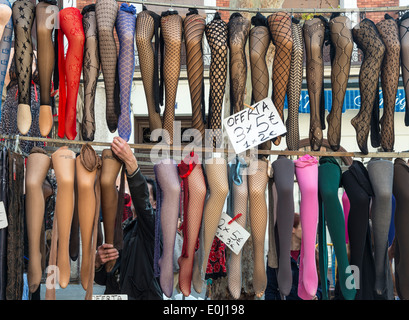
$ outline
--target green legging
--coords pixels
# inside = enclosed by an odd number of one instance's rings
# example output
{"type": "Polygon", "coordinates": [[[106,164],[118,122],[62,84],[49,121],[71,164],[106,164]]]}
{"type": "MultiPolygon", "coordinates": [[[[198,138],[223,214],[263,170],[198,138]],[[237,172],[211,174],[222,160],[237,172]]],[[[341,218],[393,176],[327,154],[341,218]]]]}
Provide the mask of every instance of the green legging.
{"type": "MultiPolygon", "coordinates": [[[[340,186],[341,176],[342,173],[339,165],[336,161],[334,157],[321,157],[319,161],[320,165],[318,169],[318,184],[320,197],[321,197],[323,213],[335,251],[336,258],[338,263],[339,283],[343,297],[347,300],[355,300],[356,291],[351,271],[346,250],[345,225],[345,221],[342,207],[338,195],[338,190],[340,186]]],[[[320,273],[327,271],[325,270],[320,270],[320,273]]],[[[327,246],[321,246],[325,248],[327,246]]]]}

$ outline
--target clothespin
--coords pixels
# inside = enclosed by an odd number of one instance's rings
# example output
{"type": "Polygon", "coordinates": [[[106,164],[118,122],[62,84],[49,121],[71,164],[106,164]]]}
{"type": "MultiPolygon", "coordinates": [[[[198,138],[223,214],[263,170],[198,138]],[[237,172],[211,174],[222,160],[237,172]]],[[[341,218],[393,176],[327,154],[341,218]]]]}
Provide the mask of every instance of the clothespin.
{"type": "Polygon", "coordinates": [[[253,110],[255,109],[251,106],[245,103],[243,103],[243,105],[253,110]]]}

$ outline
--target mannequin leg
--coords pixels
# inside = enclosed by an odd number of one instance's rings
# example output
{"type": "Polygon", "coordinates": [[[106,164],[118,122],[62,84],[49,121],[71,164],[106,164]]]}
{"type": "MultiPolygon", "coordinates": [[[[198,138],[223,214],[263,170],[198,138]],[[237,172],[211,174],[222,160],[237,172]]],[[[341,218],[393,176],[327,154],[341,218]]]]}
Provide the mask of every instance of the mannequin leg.
{"type": "Polygon", "coordinates": [[[176,164],[171,160],[165,160],[160,163],[155,165],[154,169],[157,183],[161,191],[163,197],[160,202],[160,207],[158,208],[162,233],[162,241],[163,245],[162,250],[162,254],[158,261],[158,265],[160,272],[160,284],[163,292],[167,297],[171,297],[173,290],[173,257],[178,220],[180,193],[181,193],[180,186],[179,177],[176,164]]]}
{"type": "Polygon", "coordinates": [[[118,11],[118,3],[114,0],[98,0],[95,7],[98,33],[98,41],[101,64],[105,87],[106,99],[106,119],[109,131],[112,133],[116,131],[118,123],[118,114],[115,103],[115,83],[117,63],[117,49],[114,34],[115,23],[118,11]]]}
{"type": "Polygon", "coordinates": [[[187,236],[184,240],[187,243],[182,246],[186,248],[186,256],[181,255],[178,259],[179,271],[179,287],[181,291],[185,296],[189,296],[191,291],[191,285],[194,259],[195,255],[195,250],[200,229],[203,214],[206,192],[206,186],[204,178],[203,171],[201,164],[196,164],[196,166],[188,177],[188,186],[189,198],[187,219],[183,222],[187,236]]]}
{"type": "MultiPolygon", "coordinates": [[[[0,43],[0,92],[3,92],[5,79],[9,62],[11,46],[12,42],[13,26],[13,20],[10,14],[9,21],[5,24],[0,43]]],[[[10,3],[6,0],[2,0],[4,1],[0,3],[6,4],[11,7],[10,3]]],[[[2,103],[0,100],[0,120],[1,118],[1,107],[2,103]]]]}
{"type": "MultiPolygon", "coordinates": [[[[266,60],[267,51],[271,40],[266,18],[260,14],[258,14],[251,20],[254,26],[249,33],[249,52],[251,73],[252,93],[252,100],[257,103],[267,97],[268,97],[269,81],[268,70],[266,60]]],[[[271,149],[271,141],[269,140],[260,145],[259,148],[263,150],[267,150],[271,149]]]]}
{"type": "Polygon", "coordinates": [[[51,105],[51,79],[55,64],[51,63],[55,60],[54,45],[52,40],[52,36],[54,21],[52,21],[53,25],[49,26],[51,18],[58,7],[47,2],[39,2],[36,7],[36,25],[38,49],[38,59],[37,59],[40,84],[40,100],[39,123],[40,131],[42,136],[46,137],[51,130],[53,123],[53,117],[51,105]],[[55,7],[55,10],[50,10],[51,7],[55,7]]]}
{"type": "Polygon", "coordinates": [[[351,289],[346,286],[347,279],[351,274],[351,272],[346,272],[350,265],[349,264],[346,248],[345,231],[345,222],[342,207],[338,197],[338,191],[340,184],[341,174],[341,170],[336,160],[332,157],[322,157],[320,160],[318,179],[319,190],[323,203],[325,219],[334,247],[338,265],[339,282],[342,293],[346,300],[352,300],[355,298],[356,292],[355,288],[351,289]]]}
{"type": "Polygon", "coordinates": [[[249,203],[250,226],[253,243],[254,259],[253,282],[253,286],[256,296],[261,297],[265,290],[267,285],[267,280],[265,266],[264,246],[268,215],[265,196],[268,180],[267,170],[268,163],[262,160],[250,162],[248,170],[249,203]]]}
{"type": "Polygon", "coordinates": [[[202,273],[203,275],[206,271],[209,255],[220,219],[228,192],[227,167],[225,159],[221,158],[212,158],[205,161],[205,170],[209,188],[210,195],[205,204],[203,225],[204,231],[204,242],[201,244],[204,249],[204,257],[202,267],[202,273]]]}
{"type": "Polygon", "coordinates": [[[398,27],[396,21],[391,18],[387,18],[381,21],[376,25],[385,46],[385,52],[381,68],[381,80],[384,106],[383,109],[383,114],[380,122],[381,124],[381,146],[385,152],[389,152],[393,151],[395,138],[394,121],[394,117],[396,98],[400,72],[400,44],[398,27]]]}
{"type": "MultiPolygon", "coordinates": [[[[136,44],[138,52],[142,81],[144,89],[148,112],[150,131],[163,128],[160,116],[159,99],[158,64],[158,55],[157,50],[154,50],[152,42],[153,37],[155,34],[155,29],[157,30],[160,23],[160,16],[153,12],[145,10],[138,13],[136,21],[136,44]]],[[[155,46],[159,44],[159,39],[156,38],[155,46]]]]}
{"type": "Polygon", "coordinates": [[[305,45],[307,73],[307,83],[310,105],[310,128],[309,133],[310,145],[313,151],[318,151],[321,147],[323,138],[320,113],[322,95],[324,70],[323,55],[323,50],[325,27],[323,21],[319,18],[315,18],[306,21],[303,27],[305,45]]]}
{"type": "Polygon", "coordinates": [[[206,25],[205,31],[207,40],[211,51],[210,77],[209,108],[209,129],[212,129],[215,139],[212,138],[211,146],[220,147],[222,142],[222,129],[221,131],[223,100],[225,92],[227,73],[227,63],[228,45],[227,41],[228,35],[228,31],[227,24],[223,21],[218,13],[216,13],[214,19],[206,25]]]}
{"type": "Polygon", "coordinates": [[[229,49],[230,57],[229,61],[230,65],[229,72],[230,70],[230,114],[233,114],[243,110],[244,106],[243,106],[246,82],[247,78],[247,61],[245,48],[250,28],[250,21],[239,13],[233,13],[230,17],[228,25],[229,37],[229,49]]]}
{"type": "Polygon", "coordinates": [[[98,35],[95,10],[95,4],[85,6],[82,12],[83,16],[83,25],[85,37],[84,47],[83,64],[84,94],[83,116],[81,130],[81,136],[84,141],[93,141],[96,128],[95,119],[95,99],[97,82],[100,72],[100,60],[98,46],[98,35]]]}
{"type": "Polygon", "coordinates": [[[293,47],[291,57],[291,62],[290,73],[287,92],[288,106],[288,115],[286,123],[287,132],[286,137],[286,143],[289,150],[298,150],[300,137],[299,130],[299,112],[300,98],[302,85],[304,53],[304,44],[302,28],[298,20],[293,19],[292,27],[293,47]]]}
{"type": "Polygon", "coordinates": [[[58,136],[62,138],[65,136],[70,140],[74,140],[77,134],[76,127],[76,118],[77,99],[81,74],[83,61],[83,52],[85,37],[82,22],[82,16],[78,8],[68,7],[59,12],[60,29],[58,34],[59,48],[59,61],[60,83],[63,82],[60,86],[60,99],[59,110],[63,108],[63,117],[59,118],[58,136]],[[68,47],[65,59],[64,57],[63,40],[64,34],[68,41],[68,47]],[[64,83],[66,80],[66,88],[64,83]]]}
{"type": "Polygon", "coordinates": [[[290,159],[280,156],[273,162],[272,166],[274,171],[274,179],[277,191],[277,222],[276,220],[279,241],[278,272],[277,276],[278,284],[281,293],[285,296],[290,294],[292,282],[291,261],[291,255],[290,257],[292,231],[294,220],[294,201],[293,197],[294,189],[294,164],[290,159]]]}
{"type": "Polygon", "coordinates": [[[26,170],[26,179],[25,183],[26,197],[25,201],[28,242],[29,248],[29,258],[27,278],[28,278],[29,289],[31,293],[36,291],[41,281],[42,273],[41,261],[42,257],[40,251],[41,244],[40,243],[42,227],[44,222],[45,206],[45,200],[43,192],[43,183],[52,162],[46,153],[31,153],[27,159],[26,170]]]}
{"type": "Polygon", "coordinates": [[[300,219],[302,231],[302,236],[300,254],[299,280],[298,289],[298,296],[304,300],[310,300],[316,293],[318,282],[315,254],[315,248],[317,233],[319,211],[318,194],[318,162],[316,158],[306,155],[294,161],[295,165],[295,172],[299,188],[301,193],[300,214],[300,219]]]}
{"type": "Polygon", "coordinates": [[[12,7],[13,15],[12,13],[15,38],[14,49],[15,60],[18,82],[18,99],[19,101],[17,115],[17,125],[21,134],[27,134],[31,126],[32,119],[31,114],[31,96],[30,92],[31,82],[33,51],[31,36],[31,31],[35,15],[35,6],[30,0],[19,0],[14,2],[12,7]]]}
{"type": "Polygon", "coordinates": [[[385,47],[381,39],[374,23],[368,19],[364,19],[356,26],[352,30],[354,40],[358,46],[364,53],[364,60],[361,65],[359,78],[359,82],[361,98],[361,106],[358,113],[351,121],[352,124],[356,131],[356,137],[358,146],[362,152],[366,154],[368,153],[367,142],[370,129],[370,124],[371,116],[377,92],[381,65],[385,51],[385,47]]]}
{"type": "Polygon", "coordinates": [[[205,26],[205,19],[198,14],[198,12],[190,9],[191,10],[186,16],[183,23],[186,49],[186,61],[192,109],[192,127],[200,132],[201,135],[193,140],[198,141],[203,141],[205,134],[205,120],[204,116],[205,112],[203,103],[204,99],[204,94],[203,77],[204,67],[202,43],[205,26]]]}
{"type": "Polygon", "coordinates": [[[370,203],[373,193],[367,170],[361,162],[354,161],[349,170],[345,171],[342,175],[342,184],[346,191],[350,202],[350,212],[348,218],[348,231],[350,250],[350,265],[356,265],[360,271],[359,274],[359,288],[356,293],[355,300],[371,300],[375,298],[373,293],[375,278],[375,267],[372,252],[371,235],[369,223],[370,203]],[[356,172],[363,172],[357,175],[356,172]],[[366,184],[366,188],[361,186],[366,184]]]}
{"type": "Polygon", "coordinates": [[[331,40],[331,45],[334,52],[334,56],[332,59],[331,77],[332,91],[332,105],[331,110],[327,117],[328,127],[327,138],[332,150],[336,151],[340,148],[342,116],[342,111],[350,70],[351,58],[353,47],[353,42],[351,28],[351,22],[347,16],[338,16],[329,20],[329,25],[331,40]]]}
{"type": "Polygon", "coordinates": [[[118,121],[118,133],[125,141],[129,140],[132,131],[130,97],[131,99],[131,93],[135,64],[135,47],[134,49],[135,34],[136,18],[135,14],[136,10],[133,5],[123,4],[118,12],[116,23],[116,28],[119,40],[120,50],[119,48],[118,64],[120,95],[121,112],[118,121]]]}
{"type": "MultiPolygon", "coordinates": [[[[401,48],[401,67],[402,73],[403,87],[405,92],[405,96],[409,96],[409,52],[408,48],[409,44],[409,14],[404,14],[399,21],[398,19],[399,36],[401,48]]],[[[405,99],[405,126],[409,126],[409,99],[405,99]]]]}
{"type": "Polygon", "coordinates": [[[376,273],[375,286],[374,290],[379,297],[387,294],[386,290],[388,287],[387,281],[388,273],[390,272],[388,258],[388,236],[391,219],[392,209],[392,199],[394,168],[392,161],[374,158],[369,161],[367,167],[369,176],[374,192],[374,196],[371,209],[372,220],[374,256],[375,260],[375,269],[376,273]]]}
{"type": "Polygon", "coordinates": [[[60,148],[51,155],[52,166],[55,172],[58,188],[58,192],[55,206],[55,210],[58,222],[58,238],[57,261],[57,266],[59,270],[59,283],[62,288],[64,288],[68,285],[70,277],[69,242],[72,218],[74,209],[74,187],[75,165],[75,153],[65,146],[60,148]]]}
{"type": "Polygon", "coordinates": [[[82,256],[80,275],[81,275],[81,283],[84,290],[87,290],[88,283],[89,279],[88,280],[91,264],[90,257],[92,246],[92,238],[95,214],[96,200],[94,187],[97,170],[95,169],[91,171],[84,166],[81,159],[81,155],[76,158],[76,173],[78,193],[78,214],[81,238],[82,256]]]}
{"type": "MultiPolygon", "coordinates": [[[[242,178],[241,185],[234,182],[232,183],[233,201],[233,209],[232,213],[233,217],[240,213],[242,215],[235,220],[238,224],[245,228],[246,224],[248,207],[248,179],[247,173],[245,168],[241,176],[242,178]]],[[[242,258],[242,250],[237,254],[230,252],[230,257],[228,263],[227,269],[228,277],[228,288],[230,293],[234,299],[238,299],[241,295],[242,281],[242,268],[241,264],[242,258]]]]}
{"type": "MultiPolygon", "coordinates": [[[[272,13],[268,18],[268,23],[273,43],[275,46],[275,52],[273,64],[273,76],[272,74],[273,89],[272,100],[283,122],[284,122],[284,107],[285,97],[288,85],[291,63],[291,54],[293,46],[293,42],[291,26],[291,17],[289,13],[283,12],[272,13]]],[[[281,136],[274,139],[274,145],[279,145],[281,141],[281,136]]]]}
{"type": "Polygon", "coordinates": [[[405,228],[408,222],[407,205],[409,202],[409,195],[407,190],[408,166],[403,159],[399,158],[395,160],[394,169],[394,175],[393,192],[396,201],[395,218],[395,239],[396,243],[395,252],[395,273],[396,289],[400,299],[407,300],[409,296],[408,287],[409,276],[408,255],[408,237],[405,228]]]}
{"type": "Polygon", "coordinates": [[[162,13],[161,24],[161,32],[163,35],[164,46],[163,59],[163,77],[165,88],[165,108],[163,116],[163,129],[169,133],[169,137],[168,144],[173,144],[173,129],[175,117],[175,108],[176,96],[180,72],[180,61],[182,38],[182,18],[178,15],[176,11],[171,11],[162,13]]]}
{"type": "MultiPolygon", "coordinates": [[[[105,239],[105,243],[114,244],[115,223],[118,203],[118,192],[116,188],[116,180],[121,168],[121,163],[113,155],[111,149],[104,149],[102,152],[102,168],[100,185],[101,183],[101,207],[104,231],[105,239]]],[[[114,265],[116,261],[111,261],[105,264],[106,271],[110,271],[114,265]]]]}

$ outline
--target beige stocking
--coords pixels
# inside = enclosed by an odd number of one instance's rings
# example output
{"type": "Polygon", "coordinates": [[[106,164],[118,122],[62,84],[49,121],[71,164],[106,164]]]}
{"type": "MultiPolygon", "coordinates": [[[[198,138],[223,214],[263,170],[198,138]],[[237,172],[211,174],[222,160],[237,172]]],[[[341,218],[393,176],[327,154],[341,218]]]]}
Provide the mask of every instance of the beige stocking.
{"type": "Polygon", "coordinates": [[[57,227],[58,231],[57,264],[59,272],[59,284],[63,289],[68,285],[70,278],[70,267],[69,244],[71,226],[74,209],[74,189],[75,167],[75,154],[73,151],[69,150],[67,146],[63,146],[53,153],[51,157],[53,169],[54,169],[58,188],[57,193],[55,209],[55,213],[58,221],[57,227]]]}
{"type": "Polygon", "coordinates": [[[29,251],[28,270],[27,276],[28,278],[29,291],[34,292],[36,291],[41,281],[42,273],[41,239],[41,235],[44,222],[45,202],[46,196],[44,193],[43,186],[46,176],[51,164],[51,161],[48,155],[44,152],[33,152],[33,150],[27,159],[25,184],[26,192],[26,204],[25,208],[29,251]]]}

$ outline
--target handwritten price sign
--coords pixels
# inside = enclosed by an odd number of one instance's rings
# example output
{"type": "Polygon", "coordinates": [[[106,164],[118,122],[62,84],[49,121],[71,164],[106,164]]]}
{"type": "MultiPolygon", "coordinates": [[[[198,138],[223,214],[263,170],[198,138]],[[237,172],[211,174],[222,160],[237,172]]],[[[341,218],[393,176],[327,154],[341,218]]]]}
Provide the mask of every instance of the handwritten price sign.
{"type": "Polygon", "coordinates": [[[236,153],[240,153],[258,145],[264,142],[287,133],[286,128],[279,115],[271,99],[270,98],[266,98],[252,106],[228,117],[223,120],[224,126],[231,142],[236,153]]]}
{"type": "Polygon", "coordinates": [[[216,236],[232,250],[236,254],[238,254],[242,248],[244,244],[248,239],[250,235],[248,231],[244,229],[241,225],[234,221],[230,222],[232,219],[230,216],[223,212],[216,232],[216,236]]]}

